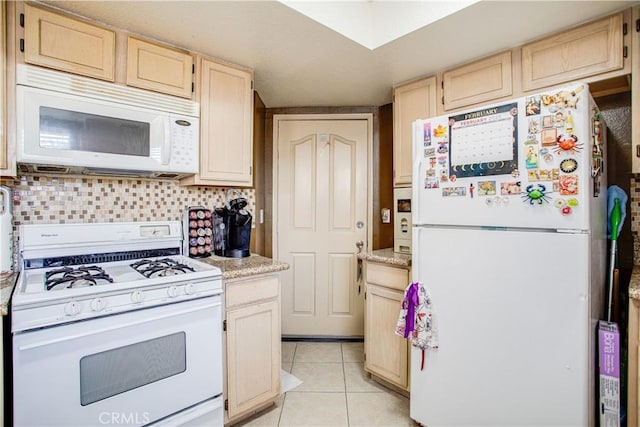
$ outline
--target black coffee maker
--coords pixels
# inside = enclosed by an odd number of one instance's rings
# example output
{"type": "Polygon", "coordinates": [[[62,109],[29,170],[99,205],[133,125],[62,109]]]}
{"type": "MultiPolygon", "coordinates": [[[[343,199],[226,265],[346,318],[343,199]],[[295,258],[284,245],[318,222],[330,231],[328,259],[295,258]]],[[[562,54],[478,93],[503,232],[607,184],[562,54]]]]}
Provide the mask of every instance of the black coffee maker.
{"type": "Polygon", "coordinates": [[[245,198],[240,197],[236,190],[230,190],[227,194],[227,202],[225,206],[214,210],[213,221],[213,246],[214,254],[220,256],[236,258],[246,257],[250,255],[249,245],[250,245],[252,215],[245,209],[247,202],[245,198]],[[238,196],[230,201],[229,197],[231,192],[235,192],[238,196]]]}

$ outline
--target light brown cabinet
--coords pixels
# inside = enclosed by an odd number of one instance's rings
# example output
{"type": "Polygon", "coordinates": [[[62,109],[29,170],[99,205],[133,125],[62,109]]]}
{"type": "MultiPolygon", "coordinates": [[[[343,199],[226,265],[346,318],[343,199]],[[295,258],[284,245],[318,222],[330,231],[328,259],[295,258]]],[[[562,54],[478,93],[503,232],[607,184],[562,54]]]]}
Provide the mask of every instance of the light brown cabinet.
{"type": "Polygon", "coordinates": [[[631,110],[632,118],[631,122],[632,140],[632,173],[640,173],[640,6],[634,6],[632,16],[632,52],[631,56],[632,64],[632,76],[634,76],[631,80],[631,110]]]}
{"type": "Polygon", "coordinates": [[[115,80],[116,36],[114,31],[25,3],[24,7],[25,19],[25,43],[24,60],[28,63],[113,82],[115,80]]]}
{"type": "Polygon", "coordinates": [[[558,34],[525,45],[521,47],[522,79],[522,88],[525,92],[621,69],[624,67],[623,51],[624,47],[623,36],[623,14],[619,13],[601,20],[586,24],[558,34]]]}
{"type": "Polygon", "coordinates": [[[6,80],[6,61],[7,52],[6,47],[6,11],[5,2],[1,2],[0,7],[0,171],[8,169],[8,151],[6,130],[7,122],[7,115],[6,80]]]}
{"type": "Polygon", "coordinates": [[[209,185],[218,186],[249,187],[253,186],[253,109],[252,72],[202,58],[200,66],[200,96],[201,112],[200,125],[201,129],[200,140],[200,173],[180,181],[184,185],[209,185]]]}
{"type": "Polygon", "coordinates": [[[192,97],[193,56],[188,52],[160,45],[129,36],[127,40],[127,62],[126,85],[186,98],[192,97]]]}
{"type": "Polygon", "coordinates": [[[442,74],[443,108],[448,111],[475,104],[513,95],[512,62],[511,51],[507,51],[446,71],[442,74]]]}
{"type": "Polygon", "coordinates": [[[412,160],[413,134],[412,124],[414,120],[428,118],[436,115],[436,80],[434,76],[394,87],[393,94],[393,181],[394,187],[411,186],[413,162],[412,160]]]}
{"type": "Polygon", "coordinates": [[[279,278],[276,274],[254,278],[230,280],[225,282],[226,361],[225,402],[227,420],[236,420],[263,408],[272,402],[280,393],[281,352],[280,309],[279,295],[280,291],[279,278]]]}
{"type": "Polygon", "coordinates": [[[409,391],[410,384],[409,371],[409,342],[402,337],[395,334],[396,327],[405,289],[408,285],[410,276],[409,270],[402,268],[389,266],[371,262],[366,262],[366,269],[365,338],[365,370],[374,376],[404,391],[409,391]]]}
{"type": "Polygon", "coordinates": [[[636,427],[640,426],[640,408],[638,398],[640,394],[638,388],[640,384],[639,378],[640,356],[639,348],[640,342],[640,301],[630,296],[629,301],[628,336],[628,359],[627,402],[627,425],[630,427],[636,427]]]}

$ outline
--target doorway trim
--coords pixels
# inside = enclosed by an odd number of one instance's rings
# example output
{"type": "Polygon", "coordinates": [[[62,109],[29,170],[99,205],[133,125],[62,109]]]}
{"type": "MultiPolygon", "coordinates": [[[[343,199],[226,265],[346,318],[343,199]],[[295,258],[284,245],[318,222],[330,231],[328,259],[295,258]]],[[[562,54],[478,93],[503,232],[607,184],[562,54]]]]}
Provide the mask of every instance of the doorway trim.
{"type": "Polygon", "coordinates": [[[373,169],[372,165],[373,147],[373,113],[339,113],[337,114],[274,114],[273,119],[273,156],[272,160],[273,170],[272,180],[273,184],[272,210],[273,214],[272,231],[272,258],[279,259],[278,248],[278,224],[279,220],[278,203],[278,189],[276,183],[278,182],[279,166],[277,161],[278,157],[278,133],[280,121],[321,120],[367,120],[367,225],[367,240],[362,251],[369,251],[372,240],[373,226],[373,169]]]}

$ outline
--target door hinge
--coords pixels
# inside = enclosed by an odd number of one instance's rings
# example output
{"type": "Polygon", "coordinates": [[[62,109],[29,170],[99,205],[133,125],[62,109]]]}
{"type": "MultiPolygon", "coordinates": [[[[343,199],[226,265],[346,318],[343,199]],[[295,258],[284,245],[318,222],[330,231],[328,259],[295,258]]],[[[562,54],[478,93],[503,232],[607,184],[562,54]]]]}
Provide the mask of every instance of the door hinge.
{"type": "Polygon", "coordinates": [[[628,50],[627,46],[624,46],[623,49],[623,57],[626,58],[627,58],[628,54],[628,50]]]}
{"type": "Polygon", "coordinates": [[[223,320],[223,331],[227,331],[227,320],[223,320]]]}
{"type": "Polygon", "coordinates": [[[192,74],[195,74],[195,64],[192,64],[192,74]]]}
{"type": "Polygon", "coordinates": [[[25,44],[24,39],[21,38],[19,42],[19,48],[21,52],[24,52],[25,50],[25,44]]]}
{"type": "Polygon", "coordinates": [[[250,166],[249,171],[249,175],[252,175],[252,166],[250,166]]]}
{"type": "Polygon", "coordinates": [[[640,159],[640,145],[637,145],[636,148],[636,157],[639,157],[640,159]]]}
{"type": "Polygon", "coordinates": [[[254,87],[254,83],[255,82],[251,81],[251,88],[253,91],[254,87]]]}
{"type": "Polygon", "coordinates": [[[194,91],[195,86],[194,82],[192,82],[191,87],[191,91],[194,92],[195,90],[194,91]]]}
{"type": "Polygon", "coordinates": [[[19,25],[24,28],[25,24],[25,17],[24,13],[20,13],[19,16],[19,25]]]}
{"type": "Polygon", "coordinates": [[[623,37],[625,34],[626,36],[628,32],[627,23],[623,23],[623,37]]]}
{"type": "Polygon", "coordinates": [[[444,100],[444,96],[442,96],[441,101],[442,105],[446,104],[445,103],[444,100]]]}
{"type": "Polygon", "coordinates": [[[441,83],[441,89],[444,90],[444,80],[442,80],[441,83]]]}
{"type": "Polygon", "coordinates": [[[635,24],[636,30],[636,32],[640,32],[640,19],[637,19],[635,24]]]}
{"type": "Polygon", "coordinates": [[[225,399],[224,402],[224,409],[227,410],[228,410],[228,399],[225,399]]]}

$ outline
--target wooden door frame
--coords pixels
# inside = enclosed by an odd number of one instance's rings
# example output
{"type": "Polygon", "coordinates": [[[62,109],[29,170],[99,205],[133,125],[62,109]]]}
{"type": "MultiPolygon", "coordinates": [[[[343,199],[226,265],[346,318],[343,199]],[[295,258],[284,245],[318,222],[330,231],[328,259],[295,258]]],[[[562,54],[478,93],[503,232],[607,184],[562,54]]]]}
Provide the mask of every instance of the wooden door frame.
{"type": "Polygon", "coordinates": [[[279,125],[281,121],[295,121],[306,120],[310,121],[319,120],[366,120],[367,122],[367,171],[367,237],[363,251],[369,251],[372,240],[373,224],[373,190],[372,186],[373,182],[373,170],[372,166],[373,150],[373,113],[352,113],[348,114],[273,114],[273,167],[272,210],[273,214],[272,231],[272,258],[279,259],[278,248],[278,224],[279,220],[278,205],[278,178],[279,170],[278,159],[279,155],[278,151],[279,125]]]}

